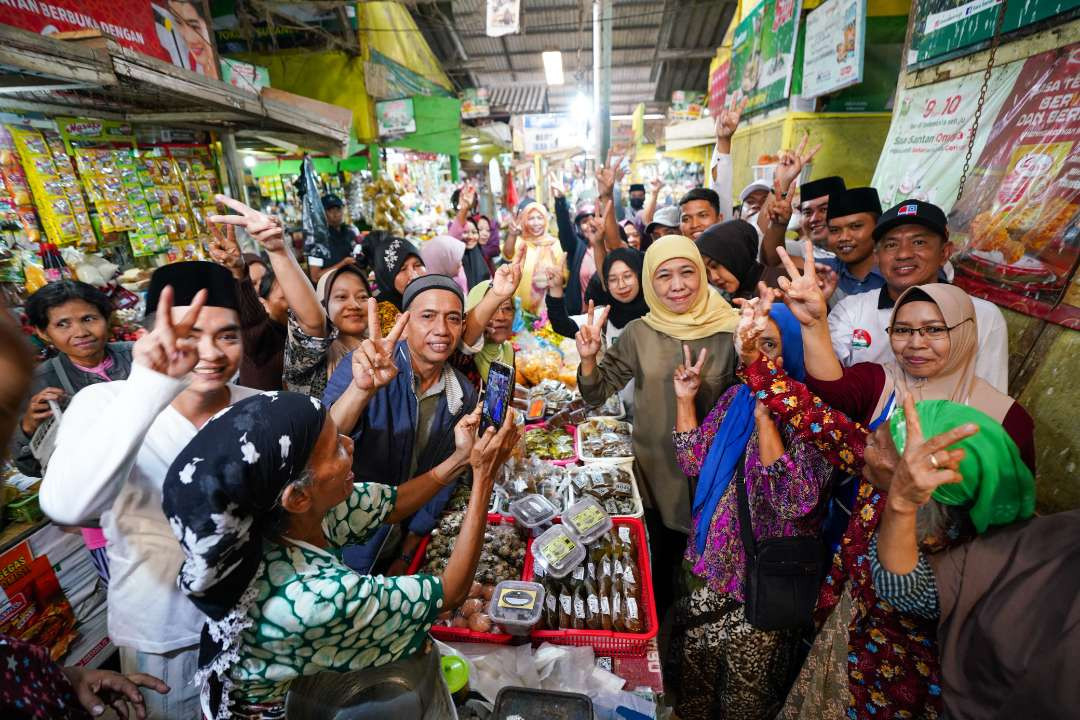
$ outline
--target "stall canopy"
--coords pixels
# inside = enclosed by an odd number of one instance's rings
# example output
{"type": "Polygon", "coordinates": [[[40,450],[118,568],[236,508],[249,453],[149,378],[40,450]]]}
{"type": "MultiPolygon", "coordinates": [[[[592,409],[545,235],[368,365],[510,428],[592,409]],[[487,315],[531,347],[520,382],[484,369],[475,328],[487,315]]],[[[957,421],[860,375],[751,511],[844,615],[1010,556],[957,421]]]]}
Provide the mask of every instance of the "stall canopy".
{"type": "Polygon", "coordinates": [[[282,92],[259,95],[202,76],[129,49],[102,35],[76,40],[59,40],[0,24],[0,108],[119,120],[128,122],[244,132],[340,156],[347,151],[351,129],[351,116],[345,109],[292,97],[282,92]]]}

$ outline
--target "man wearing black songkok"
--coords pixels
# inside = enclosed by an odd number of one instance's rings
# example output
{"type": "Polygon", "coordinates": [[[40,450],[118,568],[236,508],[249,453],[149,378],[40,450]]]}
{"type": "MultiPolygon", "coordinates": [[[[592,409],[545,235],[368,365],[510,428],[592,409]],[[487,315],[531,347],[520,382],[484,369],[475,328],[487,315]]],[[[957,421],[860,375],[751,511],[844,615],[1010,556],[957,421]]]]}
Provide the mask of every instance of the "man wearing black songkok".
{"type": "Polygon", "coordinates": [[[877,190],[871,187],[861,187],[846,190],[830,197],[827,212],[827,223],[829,234],[828,248],[837,257],[821,261],[837,272],[838,280],[837,289],[830,299],[830,308],[847,296],[878,290],[886,284],[884,276],[878,271],[875,251],[874,229],[882,210],[877,190]]]}
{"type": "Polygon", "coordinates": [[[820,260],[833,256],[826,248],[828,239],[827,214],[831,196],[838,195],[846,190],[844,180],[837,176],[830,176],[802,184],[799,188],[800,198],[799,210],[801,215],[802,233],[813,241],[815,248],[815,259],[820,260]]]}
{"type": "Polygon", "coordinates": [[[204,424],[219,411],[257,391],[229,384],[236,373],[243,353],[235,280],[225,268],[210,262],[185,262],[162,266],[153,274],[147,297],[147,323],[153,329],[134,345],[132,370],[127,380],[92,385],[76,394],[62,419],[56,446],[40,490],[41,507],[57,524],[79,526],[100,525],[106,532],[111,573],[108,609],[109,636],[119,648],[123,672],[144,672],[162,678],[171,690],[166,694],[146,697],[148,718],[201,718],[199,689],[190,682],[197,668],[200,633],[205,617],[177,588],[176,577],[184,556],[162,511],[161,488],[171,463],[204,424]]]}

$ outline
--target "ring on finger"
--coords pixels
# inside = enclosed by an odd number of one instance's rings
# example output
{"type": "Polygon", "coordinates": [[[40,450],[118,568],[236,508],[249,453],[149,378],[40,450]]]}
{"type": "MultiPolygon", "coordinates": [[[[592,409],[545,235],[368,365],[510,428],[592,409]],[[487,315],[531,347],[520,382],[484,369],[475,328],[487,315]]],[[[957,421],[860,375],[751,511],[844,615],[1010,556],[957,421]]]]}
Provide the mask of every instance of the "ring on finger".
{"type": "Polygon", "coordinates": [[[929,457],[929,460],[934,469],[940,469],[939,463],[936,457],[936,453],[932,453],[929,457]]]}

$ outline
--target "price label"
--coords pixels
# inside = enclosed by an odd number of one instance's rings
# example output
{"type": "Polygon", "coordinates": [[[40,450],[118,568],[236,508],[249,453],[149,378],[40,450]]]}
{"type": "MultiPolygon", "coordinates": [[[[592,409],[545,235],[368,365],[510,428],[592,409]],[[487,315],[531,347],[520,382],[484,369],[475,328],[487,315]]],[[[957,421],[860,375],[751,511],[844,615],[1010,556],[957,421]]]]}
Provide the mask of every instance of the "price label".
{"type": "Polygon", "coordinates": [[[636,620],[638,617],[638,608],[637,601],[632,597],[627,597],[626,602],[627,612],[628,618],[636,620]]]}
{"type": "Polygon", "coordinates": [[[550,567],[557,565],[568,556],[577,548],[577,544],[566,535],[558,535],[550,540],[541,547],[541,555],[550,567]]]}
{"type": "Polygon", "coordinates": [[[594,505],[590,506],[571,517],[570,520],[580,535],[586,535],[593,528],[603,522],[605,516],[602,510],[594,505]]]}
{"type": "Polygon", "coordinates": [[[588,598],[588,605],[590,614],[595,615],[599,613],[599,603],[598,598],[594,595],[590,595],[588,598]]]}

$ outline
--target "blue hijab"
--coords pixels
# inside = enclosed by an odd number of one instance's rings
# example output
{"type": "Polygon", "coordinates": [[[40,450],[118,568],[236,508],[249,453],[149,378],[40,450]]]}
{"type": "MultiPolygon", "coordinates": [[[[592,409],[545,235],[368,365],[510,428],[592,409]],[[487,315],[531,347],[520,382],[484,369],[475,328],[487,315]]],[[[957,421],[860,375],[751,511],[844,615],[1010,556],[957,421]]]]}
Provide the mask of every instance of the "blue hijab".
{"type": "MultiPolygon", "coordinates": [[[[710,523],[718,505],[733,477],[755,427],[754,414],[756,399],[749,387],[744,383],[736,391],[714,438],[701,468],[692,507],[693,527],[697,555],[701,555],[704,551],[710,523]]],[[[805,377],[801,326],[786,306],[777,304],[771,310],[770,317],[779,328],[782,346],[783,369],[793,379],[803,381],[805,377]]]]}

